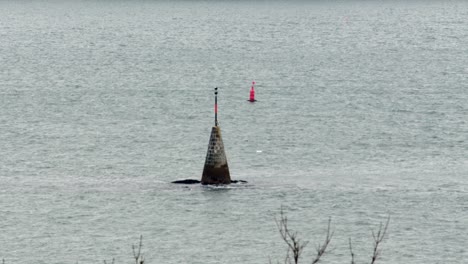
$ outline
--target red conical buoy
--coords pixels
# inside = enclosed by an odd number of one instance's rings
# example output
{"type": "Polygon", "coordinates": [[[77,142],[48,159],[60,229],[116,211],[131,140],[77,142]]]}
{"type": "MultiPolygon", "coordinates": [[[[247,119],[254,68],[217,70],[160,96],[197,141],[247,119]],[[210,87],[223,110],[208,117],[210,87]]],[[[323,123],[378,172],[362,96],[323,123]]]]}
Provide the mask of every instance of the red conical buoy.
{"type": "Polygon", "coordinates": [[[248,101],[253,102],[257,101],[255,99],[255,88],[254,90],[255,81],[253,81],[252,84],[250,92],[250,96],[248,101]]]}

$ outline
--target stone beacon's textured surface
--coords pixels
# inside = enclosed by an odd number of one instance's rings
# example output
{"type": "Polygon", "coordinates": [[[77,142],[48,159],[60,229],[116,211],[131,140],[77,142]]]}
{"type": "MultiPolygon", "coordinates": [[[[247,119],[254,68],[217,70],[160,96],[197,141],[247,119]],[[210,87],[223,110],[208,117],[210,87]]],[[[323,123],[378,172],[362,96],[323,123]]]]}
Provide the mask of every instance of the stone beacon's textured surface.
{"type": "Polygon", "coordinates": [[[219,126],[213,126],[211,133],[206,158],[201,181],[202,184],[230,184],[231,180],[228,165],[220,130],[219,126]]]}

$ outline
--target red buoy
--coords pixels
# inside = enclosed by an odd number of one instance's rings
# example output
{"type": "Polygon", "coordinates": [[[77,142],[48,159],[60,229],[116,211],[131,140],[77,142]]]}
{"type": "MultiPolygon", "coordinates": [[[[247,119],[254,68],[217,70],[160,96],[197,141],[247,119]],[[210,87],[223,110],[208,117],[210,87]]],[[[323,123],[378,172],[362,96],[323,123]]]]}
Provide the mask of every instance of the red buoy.
{"type": "Polygon", "coordinates": [[[254,90],[255,81],[253,81],[252,84],[250,92],[250,96],[248,101],[253,102],[257,101],[255,99],[255,88],[254,90]]]}

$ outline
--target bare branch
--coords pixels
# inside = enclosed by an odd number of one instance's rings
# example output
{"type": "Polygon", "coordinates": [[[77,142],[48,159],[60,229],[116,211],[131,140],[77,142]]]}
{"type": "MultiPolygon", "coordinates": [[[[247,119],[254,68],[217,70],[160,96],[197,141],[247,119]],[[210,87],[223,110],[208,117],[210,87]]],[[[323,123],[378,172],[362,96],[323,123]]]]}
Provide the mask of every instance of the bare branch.
{"type": "MultiPolygon", "coordinates": [[[[113,257],[111,264],[114,264],[115,263],[115,259],[113,257]]],[[[104,260],[104,264],[107,264],[106,260],[104,260]]]]}
{"type": "Polygon", "coordinates": [[[324,243],[321,246],[320,243],[317,247],[317,253],[316,257],[313,261],[312,263],[314,264],[318,263],[321,257],[326,253],[326,249],[330,242],[333,236],[334,232],[330,232],[331,222],[331,218],[329,218],[327,229],[327,231],[324,243]]]}
{"type": "MultiPolygon", "coordinates": [[[[272,264],[272,261],[270,257],[269,258],[269,264],[272,264]]],[[[278,263],[280,262],[276,261],[277,264],[280,264],[278,263]]]]}
{"type": "Polygon", "coordinates": [[[294,263],[297,264],[299,260],[301,254],[304,248],[308,242],[302,242],[298,237],[297,232],[294,232],[288,229],[288,221],[287,217],[284,213],[283,208],[281,208],[280,213],[280,218],[279,220],[275,218],[275,221],[283,241],[287,244],[288,248],[286,256],[284,262],[286,264],[291,263],[291,258],[289,254],[291,251],[293,260],[294,258],[294,263]]]}
{"type": "Polygon", "coordinates": [[[142,242],[142,235],[140,235],[140,239],[138,247],[138,251],[136,253],[135,248],[136,248],[135,245],[132,245],[132,249],[136,264],[144,264],[144,260],[142,254],[141,256],[142,242]]]}
{"type": "Polygon", "coordinates": [[[288,249],[285,257],[284,264],[291,264],[290,253],[289,247],[288,249]]]}
{"type": "Polygon", "coordinates": [[[374,241],[374,246],[373,253],[372,257],[371,264],[374,264],[380,255],[379,245],[383,240],[385,237],[389,224],[390,220],[390,216],[388,216],[386,224],[382,228],[382,223],[380,223],[379,228],[376,234],[372,230],[372,234],[374,241]]]}
{"type": "Polygon", "coordinates": [[[349,238],[349,246],[351,257],[351,264],[356,264],[354,258],[354,253],[352,249],[352,245],[351,238],[349,238]]]}

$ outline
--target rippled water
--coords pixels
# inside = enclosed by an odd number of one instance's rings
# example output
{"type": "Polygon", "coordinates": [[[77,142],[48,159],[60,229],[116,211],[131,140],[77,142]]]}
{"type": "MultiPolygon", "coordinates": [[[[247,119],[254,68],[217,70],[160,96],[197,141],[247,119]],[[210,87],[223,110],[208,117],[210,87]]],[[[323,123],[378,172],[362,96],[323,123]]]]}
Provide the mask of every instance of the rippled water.
{"type": "Polygon", "coordinates": [[[132,246],[142,234],[146,263],[263,263],[283,261],[285,250],[274,221],[282,205],[290,220],[290,226],[311,242],[303,254],[310,260],[316,244],[322,241],[329,216],[336,234],[324,263],[349,263],[348,238],[352,238],[358,263],[369,263],[372,247],[372,232],[390,215],[389,235],[382,245],[381,263],[466,263],[468,259],[468,81],[468,5],[463,1],[391,3],[387,2],[247,2],[183,1],[177,2],[145,1],[0,1],[0,211],[0,256],[7,263],[97,263],[114,258],[120,263],[132,263],[132,246]],[[250,181],[248,185],[233,185],[225,188],[171,185],[172,180],[188,178],[200,179],[213,118],[213,87],[220,86],[219,117],[232,178],[250,181]],[[250,81],[257,81],[257,104],[247,103],[250,81]]]}

